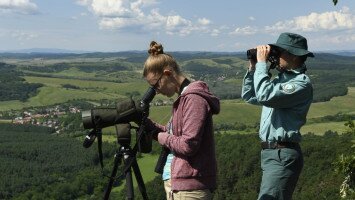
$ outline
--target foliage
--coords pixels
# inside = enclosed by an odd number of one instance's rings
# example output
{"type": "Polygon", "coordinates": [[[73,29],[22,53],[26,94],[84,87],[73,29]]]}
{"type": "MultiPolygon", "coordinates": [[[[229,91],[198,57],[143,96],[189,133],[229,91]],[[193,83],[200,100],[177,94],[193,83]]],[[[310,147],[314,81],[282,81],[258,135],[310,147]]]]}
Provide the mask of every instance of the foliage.
{"type": "Polygon", "coordinates": [[[71,89],[80,89],[80,87],[74,85],[68,84],[62,84],[63,89],[64,88],[71,89]]]}
{"type": "MultiPolygon", "coordinates": [[[[80,141],[72,138],[50,135],[50,129],[36,126],[31,126],[0,124],[0,163],[1,161],[0,169],[2,173],[0,185],[0,199],[75,199],[81,196],[91,196],[96,194],[101,195],[103,190],[103,185],[106,184],[106,180],[97,178],[99,172],[98,161],[95,153],[97,149],[84,149],[80,141]]],[[[104,144],[106,147],[104,153],[104,159],[112,158],[114,149],[108,144],[104,144]]]]}
{"type": "Polygon", "coordinates": [[[27,100],[29,97],[34,96],[37,94],[37,89],[42,86],[42,84],[36,83],[28,83],[24,82],[25,80],[21,77],[22,73],[18,71],[15,71],[15,66],[4,64],[6,63],[0,63],[0,101],[18,100],[23,101],[27,100]]]}
{"type": "Polygon", "coordinates": [[[344,125],[348,126],[350,130],[347,134],[351,136],[352,142],[351,150],[350,154],[341,154],[337,160],[334,164],[335,168],[335,171],[339,174],[343,175],[345,177],[343,182],[340,186],[340,195],[342,198],[349,199],[354,199],[355,197],[355,189],[354,191],[355,185],[355,125],[353,121],[354,120],[349,119],[344,125]]]}
{"type": "MultiPolygon", "coordinates": [[[[214,194],[214,199],[246,200],[253,199],[257,199],[261,179],[259,139],[257,135],[233,134],[216,134],[216,148],[218,167],[218,187],[214,194]]],[[[303,142],[301,144],[304,154],[304,161],[305,165],[293,196],[294,199],[306,200],[311,199],[339,199],[337,189],[342,182],[342,176],[334,172],[331,167],[332,163],[340,153],[345,153],[349,152],[349,135],[329,135],[326,137],[309,134],[304,136],[303,142]]],[[[146,183],[149,199],[164,199],[165,195],[163,183],[159,175],[153,181],[146,183]]],[[[139,191],[136,188],[135,193],[137,199],[141,199],[139,191]]],[[[124,190],[122,191],[119,196],[125,196],[124,190]]]]}
{"type": "Polygon", "coordinates": [[[220,81],[215,81],[211,82],[207,81],[208,85],[209,83],[209,88],[213,94],[220,98],[221,99],[236,99],[240,98],[241,94],[241,87],[233,83],[231,83],[220,81]]]}
{"type": "Polygon", "coordinates": [[[84,130],[82,126],[82,118],[81,113],[69,113],[68,115],[60,118],[61,126],[65,128],[65,132],[68,133],[72,133],[76,131],[83,132],[84,132],[84,130]]]}
{"type": "Polygon", "coordinates": [[[307,73],[310,77],[314,87],[314,102],[321,102],[330,100],[333,96],[341,96],[347,94],[347,88],[349,85],[353,85],[355,81],[354,76],[355,70],[354,57],[333,55],[331,54],[316,54],[315,58],[307,60],[308,69],[307,73]],[[336,79],[333,77],[341,77],[340,79],[336,79]]]}
{"type": "MultiPolygon", "coordinates": [[[[322,117],[310,119],[308,122],[311,123],[315,123],[332,122],[339,122],[344,121],[355,120],[355,115],[353,114],[349,114],[337,113],[339,114],[331,115],[327,115],[322,117]]],[[[345,126],[350,126],[347,124],[345,124],[345,126]]],[[[346,122],[349,123],[351,122],[346,122]]]]}

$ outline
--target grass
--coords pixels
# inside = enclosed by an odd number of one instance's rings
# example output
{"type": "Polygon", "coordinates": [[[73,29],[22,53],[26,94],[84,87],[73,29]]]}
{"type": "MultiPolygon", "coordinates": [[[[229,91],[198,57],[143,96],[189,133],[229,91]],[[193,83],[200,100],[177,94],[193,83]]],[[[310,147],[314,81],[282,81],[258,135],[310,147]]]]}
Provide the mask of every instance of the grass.
{"type": "MultiPolygon", "coordinates": [[[[214,123],[222,123],[233,124],[237,122],[247,124],[254,124],[259,122],[261,110],[261,106],[257,106],[246,103],[241,100],[222,100],[221,103],[221,110],[219,114],[214,116],[214,123]]],[[[339,97],[333,97],[330,101],[326,102],[313,103],[308,114],[307,118],[316,118],[325,116],[330,115],[334,115],[338,113],[351,114],[355,114],[355,105],[353,102],[355,99],[355,87],[350,87],[347,95],[339,97]]],[[[155,120],[159,123],[164,124],[169,120],[171,113],[171,106],[161,106],[159,107],[151,107],[150,117],[155,120]]]]}
{"type": "MultiPolygon", "coordinates": [[[[158,155],[146,154],[140,154],[140,156],[139,157],[137,153],[138,160],[137,158],[138,165],[140,169],[141,174],[144,181],[146,183],[154,179],[158,174],[154,172],[154,170],[156,163],[158,159],[158,155]]],[[[107,127],[102,130],[103,131],[103,135],[102,140],[108,142],[112,142],[116,143],[117,139],[116,135],[107,135],[107,133],[111,133],[109,134],[115,133],[115,128],[116,127],[112,126],[111,127],[107,127]]],[[[116,196],[114,195],[118,193],[124,188],[125,182],[125,181],[122,182],[124,183],[117,187],[112,188],[112,196],[116,196]]],[[[132,140],[131,145],[132,149],[135,144],[135,136],[133,132],[132,136],[132,140]]],[[[133,181],[134,187],[137,187],[137,183],[134,175],[133,177],[133,181]]],[[[117,175],[118,175],[123,172],[119,171],[118,170],[117,175]]],[[[94,148],[96,148],[97,144],[93,144],[94,148]]],[[[134,194],[137,195],[141,195],[139,194],[134,194]]]]}
{"type": "Polygon", "coordinates": [[[40,88],[37,96],[30,98],[27,102],[22,102],[17,100],[11,101],[4,101],[0,102],[0,111],[9,110],[18,110],[27,107],[35,107],[52,105],[66,102],[71,100],[82,99],[92,100],[109,99],[116,99],[124,97],[124,96],[117,94],[112,93],[98,92],[79,90],[68,89],[57,87],[49,86],[45,86],[40,88]]]}
{"type": "Polygon", "coordinates": [[[254,123],[259,121],[260,116],[261,108],[260,106],[256,106],[245,103],[228,101],[226,102],[222,101],[220,113],[214,117],[214,123],[222,123],[233,124],[237,122],[239,123],[250,124],[254,124],[254,123]]]}
{"type": "Polygon", "coordinates": [[[123,83],[123,82],[128,83],[137,82],[137,80],[140,80],[141,76],[141,71],[134,71],[136,72],[128,71],[119,71],[111,72],[109,73],[104,71],[86,72],[82,71],[76,67],[71,67],[71,68],[58,72],[39,72],[35,71],[23,70],[24,73],[31,74],[27,76],[35,76],[42,77],[71,79],[86,80],[93,80],[102,82],[117,82],[118,80],[123,83]]]}
{"type": "Polygon", "coordinates": [[[52,87],[62,87],[63,84],[68,84],[76,86],[81,88],[81,90],[88,91],[100,92],[117,94],[124,95],[131,92],[136,91],[143,95],[148,87],[147,83],[143,81],[144,80],[131,83],[119,83],[100,81],[84,80],[70,79],[56,78],[42,77],[24,76],[26,82],[33,83],[41,83],[47,86],[52,87]]]}
{"type": "Polygon", "coordinates": [[[23,70],[23,72],[37,75],[42,76],[54,77],[59,76],[71,78],[78,78],[82,77],[89,78],[95,78],[97,75],[98,74],[93,72],[91,73],[84,72],[78,69],[79,68],[72,67],[67,70],[63,70],[63,71],[57,73],[49,72],[40,72],[25,70],[23,70]]]}
{"type": "MultiPolygon", "coordinates": [[[[258,122],[261,110],[261,106],[254,106],[243,102],[239,100],[227,100],[225,101],[221,101],[221,109],[219,114],[214,116],[214,123],[224,123],[233,124],[237,122],[239,123],[252,124],[258,122]]],[[[149,117],[155,121],[161,124],[167,123],[170,118],[171,114],[172,106],[156,106],[151,108],[149,117]]]]}
{"type": "Polygon", "coordinates": [[[248,129],[243,131],[235,130],[230,130],[220,131],[221,134],[233,134],[231,135],[236,134],[256,134],[259,132],[256,130],[250,130],[248,129]]]}
{"type": "MultiPolygon", "coordinates": [[[[138,160],[137,158],[138,165],[140,169],[141,174],[145,183],[146,183],[153,180],[158,174],[154,172],[155,165],[157,161],[158,157],[158,155],[146,154],[141,154],[141,158],[140,156],[138,160]]],[[[103,141],[113,142],[117,142],[117,137],[114,135],[104,135],[103,137],[103,141]]],[[[119,193],[124,187],[125,183],[125,181],[122,182],[124,183],[119,186],[112,189],[112,195],[115,196],[115,194],[119,193]]],[[[133,181],[134,187],[137,187],[137,183],[134,175],[133,177],[133,181]]],[[[114,128],[109,127],[104,129],[107,131],[114,131],[114,128]]],[[[131,144],[131,148],[135,144],[134,141],[131,144]]],[[[133,135],[132,140],[134,140],[134,136],[133,135]]],[[[139,194],[134,194],[137,195],[141,195],[139,194]]],[[[103,131],[105,134],[104,130],[103,131]]]]}
{"type": "Polygon", "coordinates": [[[334,122],[318,123],[306,125],[301,128],[301,133],[304,134],[311,132],[317,135],[323,135],[326,131],[330,130],[339,134],[341,134],[349,130],[350,129],[343,124],[347,123],[344,121],[342,122],[334,122]]]}
{"type": "Polygon", "coordinates": [[[308,116],[308,118],[315,118],[324,116],[329,115],[334,115],[338,113],[353,114],[355,114],[355,102],[354,104],[355,96],[355,87],[349,87],[348,90],[348,94],[344,96],[336,97],[332,98],[330,101],[326,102],[313,103],[311,106],[308,116]]]}
{"type": "MultiPolygon", "coordinates": [[[[137,160],[140,171],[143,179],[145,183],[146,183],[153,180],[158,174],[154,172],[155,165],[157,161],[158,157],[158,155],[144,154],[140,154],[143,156],[137,160]]],[[[125,180],[121,185],[112,189],[113,196],[115,192],[116,193],[120,192],[124,187],[125,185],[125,180]]],[[[135,176],[132,177],[133,181],[133,186],[136,187],[137,187],[137,183],[135,177],[135,176]]],[[[135,194],[136,196],[141,194],[135,194]]]]}

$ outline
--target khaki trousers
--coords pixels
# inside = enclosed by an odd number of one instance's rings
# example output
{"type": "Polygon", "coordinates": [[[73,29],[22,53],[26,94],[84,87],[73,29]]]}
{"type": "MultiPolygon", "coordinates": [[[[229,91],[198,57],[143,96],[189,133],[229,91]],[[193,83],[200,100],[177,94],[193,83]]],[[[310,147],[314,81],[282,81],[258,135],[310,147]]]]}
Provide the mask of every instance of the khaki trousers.
{"type": "Polygon", "coordinates": [[[198,190],[180,191],[172,191],[171,188],[171,182],[170,180],[166,180],[165,182],[164,180],[164,187],[166,194],[166,196],[167,200],[211,200],[213,199],[213,195],[211,191],[208,189],[202,190],[198,190]]]}

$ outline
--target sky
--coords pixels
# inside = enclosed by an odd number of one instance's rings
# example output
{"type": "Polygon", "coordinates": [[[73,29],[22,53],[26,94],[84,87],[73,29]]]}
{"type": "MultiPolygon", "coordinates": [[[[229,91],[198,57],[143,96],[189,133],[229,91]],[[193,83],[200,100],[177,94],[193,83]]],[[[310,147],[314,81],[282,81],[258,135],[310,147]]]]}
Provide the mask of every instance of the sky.
{"type": "Polygon", "coordinates": [[[4,51],[37,48],[63,49],[77,51],[95,51],[108,52],[138,50],[148,50],[149,42],[153,40],[163,44],[165,51],[202,51],[225,52],[240,52],[261,44],[274,43],[281,32],[290,32],[297,33],[306,37],[308,41],[309,51],[355,50],[355,0],[339,0],[335,7],[332,0],[210,0],[0,0],[0,51],[4,51]]]}

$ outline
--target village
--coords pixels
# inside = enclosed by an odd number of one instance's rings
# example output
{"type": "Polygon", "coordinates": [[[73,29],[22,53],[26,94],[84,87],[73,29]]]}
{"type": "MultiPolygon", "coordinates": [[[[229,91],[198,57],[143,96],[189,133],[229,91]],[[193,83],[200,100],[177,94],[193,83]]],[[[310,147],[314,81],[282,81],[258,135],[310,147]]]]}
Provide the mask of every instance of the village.
{"type": "Polygon", "coordinates": [[[4,112],[0,113],[0,118],[7,118],[10,123],[17,124],[32,124],[32,125],[48,127],[53,129],[55,133],[62,133],[60,132],[67,128],[67,124],[63,123],[63,119],[65,119],[68,115],[73,114],[78,114],[82,111],[80,108],[73,106],[65,107],[57,105],[57,106],[45,108],[34,108],[22,111],[14,111],[4,112]]]}
{"type": "MultiPolygon", "coordinates": [[[[4,111],[0,112],[0,120],[7,120],[7,122],[14,124],[29,124],[37,126],[42,126],[46,127],[53,128],[54,132],[58,134],[66,130],[72,130],[75,126],[76,128],[80,127],[81,123],[80,116],[81,118],[81,110],[83,110],[82,106],[65,104],[63,105],[57,105],[50,107],[33,108],[29,108],[19,111],[4,111]],[[73,117],[68,117],[76,115],[73,117]]],[[[170,99],[166,100],[157,99],[150,103],[150,106],[163,106],[172,105],[174,101],[171,97],[170,99]]],[[[108,105],[102,104],[99,106],[108,106],[108,105]]]]}

